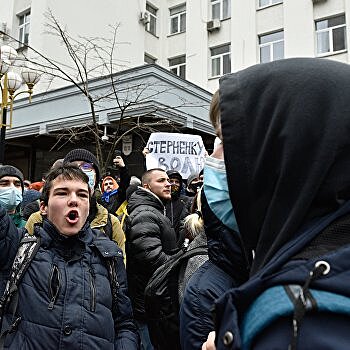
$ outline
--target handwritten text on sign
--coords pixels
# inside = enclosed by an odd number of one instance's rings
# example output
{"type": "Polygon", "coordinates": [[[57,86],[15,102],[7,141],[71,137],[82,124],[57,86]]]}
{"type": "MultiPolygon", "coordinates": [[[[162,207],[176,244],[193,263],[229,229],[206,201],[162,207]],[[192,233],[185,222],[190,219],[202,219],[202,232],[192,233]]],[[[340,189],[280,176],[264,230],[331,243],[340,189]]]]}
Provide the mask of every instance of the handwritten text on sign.
{"type": "Polygon", "coordinates": [[[165,170],[176,170],[186,179],[191,173],[200,171],[204,165],[205,148],[201,136],[175,133],[162,133],[152,133],[148,141],[147,146],[149,153],[146,158],[146,163],[147,169],[157,168],[161,168],[165,170]]]}

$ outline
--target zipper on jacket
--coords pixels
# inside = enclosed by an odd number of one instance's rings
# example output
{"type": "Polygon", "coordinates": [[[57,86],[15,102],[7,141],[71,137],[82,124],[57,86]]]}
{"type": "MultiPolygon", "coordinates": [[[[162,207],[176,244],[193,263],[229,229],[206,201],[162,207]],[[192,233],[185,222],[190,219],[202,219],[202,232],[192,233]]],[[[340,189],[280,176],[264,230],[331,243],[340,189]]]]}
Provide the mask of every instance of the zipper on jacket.
{"type": "Polygon", "coordinates": [[[48,310],[52,310],[57,299],[59,292],[61,281],[61,274],[57,265],[52,265],[49,278],[49,297],[50,301],[48,305],[48,310]]]}
{"type": "Polygon", "coordinates": [[[94,271],[92,267],[89,268],[90,278],[90,288],[91,294],[90,307],[90,311],[95,312],[96,306],[96,287],[95,280],[96,276],[94,271]]]}

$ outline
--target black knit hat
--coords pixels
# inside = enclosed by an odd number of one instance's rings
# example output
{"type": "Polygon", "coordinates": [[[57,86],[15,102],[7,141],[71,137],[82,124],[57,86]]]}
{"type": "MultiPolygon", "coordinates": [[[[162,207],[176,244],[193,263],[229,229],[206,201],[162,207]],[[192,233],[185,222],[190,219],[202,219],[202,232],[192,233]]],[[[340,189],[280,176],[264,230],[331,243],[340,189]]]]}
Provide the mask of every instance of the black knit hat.
{"type": "Polygon", "coordinates": [[[95,187],[99,183],[100,177],[100,170],[98,161],[96,157],[89,151],[85,149],[74,149],[69,152],[68,152],[63,161],[64,164],[76,161],[83,161],[88,163],[92,163],[94,168],[96,172],[96,176],[95,187]]]}
{"type": "Polygon", "coordinates": [[[24,178],[23,173],[17,168],[13,166],[9,165],[2,165],[4,166],[0,166],[0,178],[7,176],[11,176],[16,177],[20,180],[22,189],[22,192],[24,189],[24,182],[23,184],[24,178]]]}

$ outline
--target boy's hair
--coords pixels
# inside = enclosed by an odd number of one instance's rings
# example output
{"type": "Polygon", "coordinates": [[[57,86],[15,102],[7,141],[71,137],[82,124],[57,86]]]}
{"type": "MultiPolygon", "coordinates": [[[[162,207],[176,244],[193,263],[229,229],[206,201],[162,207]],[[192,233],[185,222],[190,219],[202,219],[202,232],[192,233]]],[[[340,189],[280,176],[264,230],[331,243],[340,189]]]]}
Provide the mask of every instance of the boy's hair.
{"type": "Polygon", "coordinates": [[[149,183],[151,180],[151,175],[156,171],[161,171],[165,173],[166,173],[164,169],[160,168],[152,168],[154,169],[147,170],[142,176],[141,183],[142,181],[142,187],[145,184],[149,184],[149,183]]]}
{"type": "Polygon", "coordinates": [[[56,178],[60,177],[64,180],[80,180],[88,185],[89,196],[91,195],[88,176],[77,166],[72,164],[64,164],[64,165],[56,167],[50,170],[46,176],[41,197],[41,199],[47,206],[50,193],[52,187],[52,183],[56,178]]]}
{"type": "Polygon", "coordinates": [[[215,130],[216,135],[222,140],[221,126],[220,109],[220,99],[219,90],[218,90],[213,94],[210,106],[209,115],[210,120],[215,130]]]}

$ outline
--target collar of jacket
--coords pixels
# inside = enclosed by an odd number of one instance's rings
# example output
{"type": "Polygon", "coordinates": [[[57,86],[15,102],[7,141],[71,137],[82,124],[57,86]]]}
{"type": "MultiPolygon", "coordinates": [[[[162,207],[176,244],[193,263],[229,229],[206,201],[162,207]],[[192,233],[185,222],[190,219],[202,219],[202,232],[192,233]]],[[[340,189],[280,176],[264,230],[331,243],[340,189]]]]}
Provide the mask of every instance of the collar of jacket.
{"type": "Polygon", "coordinates": [[[162,206],[164,214],[165,216],[166,211],[165,206],[162,200],[154,193],[148,189],[147,189],[143,187],[139,187],[140,190],[143,190],[150,194],[157,199],[157,200],[162,206]]]}

